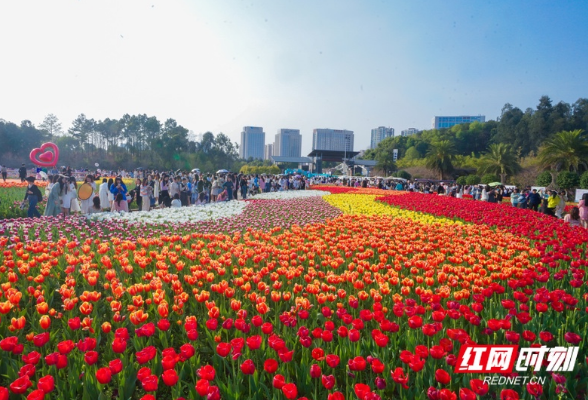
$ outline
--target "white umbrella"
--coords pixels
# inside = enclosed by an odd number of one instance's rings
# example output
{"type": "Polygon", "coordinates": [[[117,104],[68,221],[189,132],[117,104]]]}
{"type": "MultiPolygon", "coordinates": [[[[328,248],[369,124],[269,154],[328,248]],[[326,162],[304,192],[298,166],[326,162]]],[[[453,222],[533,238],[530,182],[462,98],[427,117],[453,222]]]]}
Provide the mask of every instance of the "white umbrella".
{"type": "Polygon", "coordinates": [[[216,172],[218,174],[224,173],[228,173],[229,171],[225,169],[221,169],[216,172]]]}

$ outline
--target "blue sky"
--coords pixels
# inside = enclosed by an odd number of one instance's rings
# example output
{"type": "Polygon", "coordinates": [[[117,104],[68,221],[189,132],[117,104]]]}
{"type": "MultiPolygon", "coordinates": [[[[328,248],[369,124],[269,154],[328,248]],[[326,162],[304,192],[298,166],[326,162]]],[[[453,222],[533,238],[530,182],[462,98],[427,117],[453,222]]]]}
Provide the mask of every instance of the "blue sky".
{"type": "Polygon", "coordinates": [[[54,1],[0,2],[0,15],[7,16],[0,25],[0,44],[4,56],[0,77],[0,118],[18,122],[25,118],[39,124],[47,113],[55,113],[66,128],[80,112],[97,119],[121,117],[125,113],[146,113],[164,119],[171,117],[194,132],[224,132],[237,142],[243,125],[263,126],[269,144],[279,128],[299,128],[303,135],[303,153],[310,151],[312,128],[334,128],[354,130],[356,150],[368,147],[371,127],[390,126],[399,131],[410,127],[428,129],[434,115],[485,114],[488,120],[496,118],[507,101],[520,108],[535,107],[541,95],[549,95],[555,103],[561,100],[571,103],[588,95],[588,1],[575,1],[174,1],[54,1]]]}

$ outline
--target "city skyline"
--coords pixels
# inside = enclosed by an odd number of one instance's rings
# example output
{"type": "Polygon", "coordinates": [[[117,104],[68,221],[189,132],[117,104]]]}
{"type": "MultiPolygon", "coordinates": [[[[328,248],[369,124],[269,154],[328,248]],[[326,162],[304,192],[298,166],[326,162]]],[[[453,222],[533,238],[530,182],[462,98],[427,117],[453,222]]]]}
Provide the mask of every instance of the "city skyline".
{"type": "Polygon", "coordinates": [[[571,103],[588,95],[588,74],[583,73],[588,59],[588,27],[584,22],[588,9],[586,1],[552,2],[537,1],[441,2],[430,1],[369,3],[353,1],[300,2],[175,0],[82,2],[71,0],[52,2],[33,0],[25,2],[0,2],[0,14],[9,15],[0,26],[5,61],[1,78],[0,118],[17,123],[26,119],[38,126],[47,114],[56,114],[66,130],[81,112],[94,119],[120,118],[125,114],[146,114],[164,120],[171,118],[197,134],[205,132],[224,133],[239,144],[241,128],[252,123],[272,133],[283,126],[296,126],[302,134],[302,155],[311,151],[313,130],[318,126],[341,127],[355,132],[355,149],[369,148],[371,128],[393,124],[398,132],[408,128],[427,129],[434,115],[485,115],[487,120],[497,119],[505,102],[523,109],[535,107],[542,95],[549,95],[555,105],[559,100],[571,103]]]}

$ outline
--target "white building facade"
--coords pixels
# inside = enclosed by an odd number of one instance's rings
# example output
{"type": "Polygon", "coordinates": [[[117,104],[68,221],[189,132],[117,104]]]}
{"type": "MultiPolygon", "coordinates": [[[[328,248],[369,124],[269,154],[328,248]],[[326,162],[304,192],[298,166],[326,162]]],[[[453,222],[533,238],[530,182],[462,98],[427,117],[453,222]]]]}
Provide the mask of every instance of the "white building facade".
{"type": "Polygon", "coordinates": [[[241,134],[240,158],[244,159],[248,159],[251,157],[255,159],[264,159],[265,133],[262,127],[257,127],[245,126],[241,134]]]}
{"type": "Polygon", "coordinates": [[[313,129],[313,137],[312,150],[322,150],[345,151],[353,151],[354,145],[354,131],[329,129],[313,129]]]}
{"type": "Polygon", "coordinates": [[[301,157],[301,147],[302,137],[299,129],[279,129],[275,137],[275,141],[273,145],[273,154],[271,154],[275,156],[294,157],[301,157]]]}
{"type": "Polygon", "coordinates": [[[404,136],[409,136],[420,132],[421,131],[415,128],[409,128],[405,130],[402,130],[401,132],[401,136],[406,137],[404,136]]]}
{"type": "Polygon", "coordinates": [[[371,130],[371,142],[370,147],[371,149],[375,149],[380,142],[386,138],[393,137],[394,137],[394,128],[389,128],[385,127],[381,127],[375,128],[371,130]]]}

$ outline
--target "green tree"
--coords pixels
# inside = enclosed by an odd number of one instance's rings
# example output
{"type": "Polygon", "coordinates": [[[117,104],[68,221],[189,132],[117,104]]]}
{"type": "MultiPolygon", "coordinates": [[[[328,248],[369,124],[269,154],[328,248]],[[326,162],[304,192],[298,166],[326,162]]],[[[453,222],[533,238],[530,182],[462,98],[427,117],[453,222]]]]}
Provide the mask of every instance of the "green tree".
{"type": "Polygon", "coordinates": [[[505,184],[507,175],[513,175],[520,171],[521,167],[518,161],[517,156],[514,152],[511,147],[504,143],[497,144],[491,144],[488,152],[481,157],[478,164],[478,172],[482,174],[489,173],[499,175],[501,184],[505,184]]]}
{"type": "Polygon", "coordinates": [[[552,180],[552,175],[550,171],[544,171],[538,175],[536,179],[536,183],[538,186],[545,187],[551,184],[552,180]]]}
{"type": "Polygon", "coordinates": [[[43,121],[38,127],[45,132],[50,138],[52,138],[63,133],[61,124],[58,118],[53,114],[48,114],[43,121]]]}
{"type": "Polygon", "coordinates": [[[490,173],[488,174],[486,174],[481,177],[481,183],[484,184],[488,184],[493,182],[497,182],[499,179],[497,175],[490,173]]]}
{"type": "Polygon", "coordinates": [[[588,142],[582,134],[584,132],[578,129],[573,131],[562,131],[557,133],[545,142],[541,148],[538,155],[540,163],[543,167],[551,169],[551,173],[552,179],[550,184],[552,187],[555,183],[556,173],[560,171],[572,171],[577,173],[582,165],[585,169],[588,164],[588,142]]]}
{"type": "Polygon", "coordinates": [[[455,146],[448,140],[441,140],[432,143],[432,147],[428,151],[426,159],[426,167],[434,171],[439,173],[440,179],[444,180],[444,175],[453,171],[453,161],[455,157],[455,146]]]}
{"type": "Polygon", "coordinates": [[[580,178],[580,188],[583,189],[588,189],[588,171],[587,171],[583,173],[580,178]]]}
{"type": "Polygon", "coordinates": [[[463,185],[467,185],[467,177],[465,176],[461,176],[456,179],[456,183],[463,186],[463,185]]]}
{"type": "Polygon", "coordinates": [[[557,185],[562,189],[570,189],[578,186],[580,182],[580,176],[575,172],[566,171],[562,171],[557,175],[556,181],[557,185]]]}
{"type": "Polygon", "coordinates": [[[477,175],[468,175],[466,178],[466,184],[469,185],[476,185],[480,183],[481,181],[481,177],[477,175]]]}

